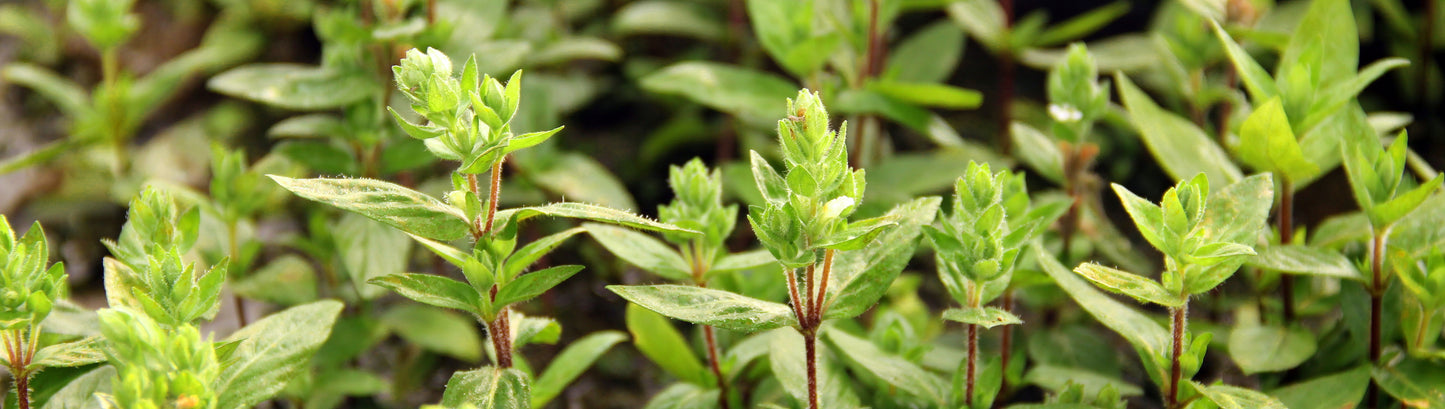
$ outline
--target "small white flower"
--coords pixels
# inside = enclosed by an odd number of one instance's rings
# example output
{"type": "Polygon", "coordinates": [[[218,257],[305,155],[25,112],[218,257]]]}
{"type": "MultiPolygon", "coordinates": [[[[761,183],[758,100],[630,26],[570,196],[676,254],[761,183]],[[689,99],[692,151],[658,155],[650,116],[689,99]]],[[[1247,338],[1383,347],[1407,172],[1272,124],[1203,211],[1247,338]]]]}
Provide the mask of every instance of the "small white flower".
{"type": "Polygon", "coordinates": [[[1067,104],[1050,104],[1048,107],[1049,115],[1056,121],[1062,123],[1069,123],[1076,122],[1082,119],[1082,112],[1071,105],[1067,104]]]}
{"type": "Polygon", "coordinates": [[[827,202],[822,210],[824,217],[830,218],[837,217],[854,206],[855,202],[851,197],[841,196],[827,202]]]}

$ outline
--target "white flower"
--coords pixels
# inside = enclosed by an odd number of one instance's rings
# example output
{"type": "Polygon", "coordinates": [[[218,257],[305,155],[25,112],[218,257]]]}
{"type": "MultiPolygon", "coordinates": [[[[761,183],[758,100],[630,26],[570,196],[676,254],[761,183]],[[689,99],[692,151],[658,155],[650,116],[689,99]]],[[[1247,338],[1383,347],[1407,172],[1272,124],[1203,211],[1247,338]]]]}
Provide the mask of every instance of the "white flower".
{"type": "Polygon", "coordinates": [[[831,218],[837,217],[854,206],[855,202],[851,197],[841,196],[827,202],[824,206],[822,210],[824,217],[831,218]]]}
{"type": "Polygon", "coordinates": [[[1082,112],[1071,105],[1067,104],[1050,104],[1048,107],[1049,115],[1056,121],[1062,123],[1069,123],[1076,122],[1082,119],[1082,112]]]}

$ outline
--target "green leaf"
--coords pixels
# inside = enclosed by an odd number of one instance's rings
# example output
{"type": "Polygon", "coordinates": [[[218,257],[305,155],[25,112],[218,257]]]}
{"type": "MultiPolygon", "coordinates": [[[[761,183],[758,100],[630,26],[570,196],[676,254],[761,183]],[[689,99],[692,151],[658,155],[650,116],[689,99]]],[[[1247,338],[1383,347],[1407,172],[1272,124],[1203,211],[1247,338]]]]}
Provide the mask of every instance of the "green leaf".
{"type": "Polygon", "coordinates": [[[938,83],[946,81],[953,72],[964,52],[965,44],[965,33],[956,25],[948,21],[938,21],[923,27],[890,49],[883,77],[902,82],[925,83],[938,83]]]}
{"type": "Polygon", "coordinates": [[[581,265],[564,265],[545,269],[521,275],[513,281],[503,285],[496,295],[494,302],[494,307],[499,309],[513,303],[527,301],[540,295],[583,269],[581,265]]]}
{"type": "Polygon", "coordinates": [[[867,89],[903,102],[921,106],[954,109],[969,109],[976,108],[982,104],[983,100],[982,92],[941,84],[896,82],[892,81],[874,81],[867,84],[867,89]]]}
{"type": "Polygon", "coordinates": [[[1423,408],[1434,408],[1445,407],[1445,390],[1438,386],[1445,383],[1445,366],[1436,361],[1411,358],[1396,352],[1391,352],[1382,357],[1379,364],[1370,371],[1376,384],[1387,393],[1412,407],[1423,408]]]}
{"type": "Polygon", "coordinates": [[[707,273],[708,276],[735,271],[746,270],[763,267],[776,263],[775,258],[766,249],[757,249],[740,253],[729,254],[723,257],[715,263],[707,273]]]}
{"type": "Polygon", "coordinates": [[[353,282],[358,283],[357,290],[362,298],[373,299],[385,293],[381,287],[358,285],[379,277],[404,272],[411,254],[412,242],[408,234],[353,213],[344,215],[334,228],[336,250],[342,264],[353,282]]]}
{"type": "Polygon", "coordinates": [[[724,291],[690,286],[671,285],[627,286],[614,285],[606,287],[631,302],[663,315],[684,321],[744,332],[754,332],[786,326],[797,326],[796,318],[791,308],[785,305],[756,299],[724,291]]]}
{"type": "Polygon", "coordinates": [[[392,183],[369,179],[331,179],[327,178],[295,179],[274,175],[268,175],[279,184],[301,197],[331,205],[360,214],[410,233],[433,240],[448,241],[460,238],[468,233],[471,227],[461,210],[419,192],[392,183]]]}
{"type": "MultiPolygon", "coordinates": [[[[1089,54],[1096,60],[1098,72],[1110,72],[1117,71],[1132,72],[1152,69],[1164,63],[1164,59],[1160,56],[1153,36],[1147,33],[1117,35],[1095,41],[1089,41],[1087,45],[1089,54]]],[[[1023,51],[1019,59],[1022,64],[1041,70],[1049,70],[1065,60],[1068,53],[1068,47],[1050,49],[1030,48],[1023,51]]]]}
{"type": "Polygon", "coordinates": [[[570,237],[586,230],[582,228],[572,228],[543,237],[532,242],[515,251],[505,262],[504,269],[508,278],[515,277],[561,244],[570,237]]]}
{"type": "MultiPolygon", "coordinates": [[[[565,126],[559,126],[550,130],[527,133],[515,136],[509,141],[507,147],[503,149],[503,153],[509,153],[541,144],[565,128],[565,126]]],[[[568,157],[564,154],[563,158],[568,157]]]]}
{"type": "Polygon", "coordinates": [[[988,0],[966,0],[951,3],[947,8],[947,12],[954,22],[966,30],[973,37],[988,48],[995,54],[1010,53],[1007,35],[1009,31],[1005,26],[1005,14],[996,1],[988,0]]]}
{"type": "Polygon", "coordinates": [[[443,406],[454,408],[470,405],[479,409],[522,409],[530,407],[530,387],[527,374],[513,368],[503,369],[487,366],[474,370],[455,373],[447,383],[441,402],[443,406]]]}
{"type": "Polygon", "coordinates": [[[416,304],[403,304],[386,310],[380,317],[381,323],[405,340],[424,349],[443,354],[469,362],[476,362],[480,360],[483,346],[474,319],[445,310],[416,304]]]}
{"type": "Polygon", "coordinates": [[[1409,65],[1409,61],[1401,58],[1386,58],[1370,64],[1356,75],[1345,81],[1340,82],[1326,88],[1316,95],[1310,106],[1308,115],[1301,119],[1299,123],[1299,130],[1310,130],[1330,116],[1335,115],[1339,110],[1357,97],[1365,88],[1387,72],[1392,69],[1409,65]]]}
{"type": "Polygon", "coordinates": [[[1084,263],[1073,270],[1101,287],[1112,292],[1129,296],[1141,302],[1149,302],[1168,307],[1178,307],[1183,305],[1187,302],[1187,298],[1167,291],[1163,286],[1151,279],[1108,267],[1092,263],[1084,263]]]}
{"type": "Polygon", "coordinates": [[[612,30],[620,35],[655,34],[691,37],[707,41],[716,41],[727,35],[727,29],[719,17],[706,8],[696,4],[654,0],[646,0],[627,4],[613,14],[611,21],[612,30]]]}
{"type": "Polygon", "coordinates": [[[1275,172],[1289,181],[1302,181],[1311,179],[1320,172],[1320,168],[1307,159],[1304,155],[1287,118],[1281,100],[1277,98],[1271,98],[1249,115],[1241,126],[1240,137],[1239,154],[1242,160],[1258,170],[1275,172]]]}
{"type": "Polygon", "coordinates": [[[854,371],[868,373],[891,386],[940,406],[947,405],[949,386],[944,380],[909,361],[885,351],[867,340],[853,336],[841,330],[829,329],[824,332],[824,339],[832,346],[834,351],[842,351],[839,355],[854,371]]]}
{"type": "Polygon", "coordinates": [[[475,313],[479,311],[480,304],[477,291],[467,284],[445,277],[427,274],[409,273],[405,274],[396,274],[372,279],[368,283],[390,289],[405,297],[425,304],[475,313]]]}
{"type": "Polygon", "coordinates": [[[855,317],[871,308],[881,297],[911,259],[923,226],[932,223],[942,199],[937,197],[924,197],[897,206],[883,217],[894,217],[898,224],[877,237],[873,244],[860,250],[837,252],[835,258],[824,307],[826,319],[843,319],[855,317]]]}
{"type": "Polygon", "coordinates": [[[1249,264],[1254,266],[1287,273],[1317,275],[1363,281],[1362,275],[1357,271],[1352,263],[1340,253],[1315,247],[1300,245],[1281,245],[1275,244],[1257,249],[1257,255],[1250,260],[1249,264]]]}
{"type": "Polygon", "coordinates": [[[718,396],[720,391],[714,388],[710,389],[702,387],[689,383],[674,383],[651,398],[643,409],[718,409],[718,396]]]}
{"type": "Polygon", "coordinates": [[[1246,375],[1262,372],[1277,372],[1294,368],[1315,354],[1317,346],[1316,338],[1308,330],[1298,327],[1286,328],[1275,325],[1240,324],[1230,332],[1228,342],[1230,356],[1246,375]]]}
{"type": "Polygon", "coordinates": [[[619,258],[642,269],[674,281],[687,281],[693,279],[689,267],[677,252],[659,240],[645,234],[629,229],[593,223],[585,223],[584,226],[588,233],[610,252],[619,258]]]}
{"type": "Polygon", "coordinates": [[[511,209],[498,212],[497,218],[507,220],[514,219],[519,222],[537,216],[544,216],[563,217],[614,224],[644,230],[684,234],[700,234],[695,231],[681,228],[670,224],[662,223],[624,211],[595,205],[569,202],[561,202],[544,205],[511,209]]]}
{"type": "MultiPolygon", "coordinates": [[[[116,370],[112,366],[104,365],[98,367],[70,380],[64,385],[60,387],[38,407],[42,409],[102,409],[102,404],[95,394],[100,393],[107,394],[111,393],[112,380],[116,377],[116,370]]],[[[10,404],[11,397],[7,396],[6,405],[10,404]]]]}
{"type": "Polygon", "coordinates": [[[227,409],[251,407],[274,396],[296,375],[309,366],[309,361],[329,335],[331,328],[343,306],[339,301],[324,300],[292,308],[270,315],[239,330],[225,340],[239,342],[231,356],[230,364],[224,367],[212,387],[219,393],[217,407],[227,409]]]}
{"type": "Polygon", "coordinates": [[[63,153],[70,152],[82,143],[72,139],[65,139],[52,142],[36,149],[0,160],[0,175],[2,175],[40,164],[46,163],[63,153]]]}
{"type": "Polygon", "coordinates": [[[1048,47],[1080,40],[1105,26],[1127,13],[1130,8],[1128,1],[1118,1],[1089,11],[1066,21],[1053,25],[1041,32],[1032,45],[1040,47],[1048,47]]]}
{"type": "Polygon", "coordinates": [[[315,141],[284,141],[278,144],[273,148],[274,152],[303,165],[312,171],[323,174],[353,174],[359,172],[360,167],[352,153],[328,141],[313,140],[315,141]]]}
{"type": "Polygon", "coordinates": [[[1365,390],[1370,381],[1369,367],[1359,366],[1354,369],[1334,374],[1319,377],[1280,388],[1272,391],[1271,395],[1276,397],[1286,406],[1292,409],[1326,409],[1351,408],[1361,401],[1365,394],[1365,390]]]}
{"type": "Polygon", "coordinates": [[[1400,220],[1413,212],[1427,199],[1437,191],[1445,180],[1445,176],[1437,174],[1436,177],[1424,183],[1407,192],[1399,194],[1390,200],[1376,205],[1365,211],[1378,226],[1388,225],[1400,220]]]}
{"type": "Polygon", "coordinates": [[[1024,378],[1024,382],[1036,385],[1055,393],[1063,390],[1070,382],[1081,385],[1085,396],[1094,396],[1106,386],[1112,386],[1119,392],[1120,396],[1137,396],[1143,393],[1142,389],[1137,386],[1112,376],[1105,375],[1081,368],[1070,368],[1047,365],[1033,367],[1024,378]]]}
{"type": "Polygon", "coordinates": [[[1064,158],[1059,146],[1055,141],[1036,129],[1024,123],[1015,121],[1011,123],[1010,130],[1011,139],[1016,147],[1015,153],[1020,161],[1049,181],[1059,184],[1064,183],[1063,170],[1064,158]]]}
{"type": "Polygon", "coordinates": [[[232,282],[232,291],[251,299],[266,301],[282,305],[296,305],[313,301],[317,298],[317,278],[310,262],[296,255],[288,254],[275,259],[252,274],[232,282]]]}
{"type": "Polygon", "coordinates": [[[1211,21],[1216,35],[1233,64],[1252,100],[1257,101],[1265,101],[1279,96],[1279,90],[1273,78],[1216,22],[1211,21]]]}
{"type": "Polygon", "coordinates": [[[1208,242],[1224,241],[1248,245],[1253,245],[1257,237],[1263,230],[1275,197],[1273,189],[1274,183],[1270,174],[1257,174],[1223,187],[1210,194],[1206,207],[1207,211],[1196,227],[1196,237],[1208,242]]]}
{"type": "Polygon", "coordinates": [[[265,63],[242,66],[221,73],[211,78],[207,84],[208,88],[219,93],[268,105],[295,110],[321,110],[345,107],[370,97],[377,86],[372,78],[362,73],[345,73],[327,68],[285,63],[265,63]]]}
{"type": "Polygon", "coordinates": [[[926,109],[870,89],[844,89],[829,103],[828,107],[842,114],[867,114],[878,115],[908,127],[920,133],[932,135],[936,132],[931,128],[935,126],[934,115],[926,109]]]}
{"type": "Polygon", "coordinates": [[[1139,131],[1142,138],[1160,165],[1176,180],[1184,180],[1202,172],[1208,175],[1209,179],[1220,185],[1231,183],[1243,178],[1242,172],[1233,164],[1223,150],[1202,130],[1187,120],[1161,108],[1121,73],[1115,75],[1121,97],[1129,113],[1131,122],[1139,131]]]}
{"type": "Polygon", "coordinates": [[[92,336],[78,340],[50,345],[36,351],[32,361],[28,367],[33,369],[82,366],[106,361],[107,357],[103,348],[104,343],[101,338],[92,336]]]}
{"type": "Polygon", "coordinates": [[[627,327],[633,338],[633,345],[653,362],[674,377],[699,386],[711,388],[715,386],[711,377],[687,342],[666,317],[634,304],[628,304],[626,312],[626,321],[627,327]]]}
{"type": "MultiPolygon", "coordinates": [[[[1037,262],[1050,277],[1083,308],[1104,325],[1117,333],[1141,351],[1146,360],[1154,356],[1165,356],[1171,345],[1170,333],[1162,326],[1142,313],[1110,298],[1076,276],[1059,263],[1047,250],[1036,245],[1033,250],[1037,262]]],[[[1166,374],[1158,373],[1159,379],[1163,379],[1166,374]]]]}
{"type": "Polygon", "coordinates": [[[786,100],[797,93],[797,86],[788,80],[769,73],[723,64],[693,61],[675,64],[647,75],[640,80],[641,87],[649,92],[681,96],[697,103],[764,125],[776,119],[777,113],[786,110],[786,100]]]}
{"type": "Polygon", "coordinates": [[[1355,23],[1349,0],[1317,0],[1311,2],[1307,12],[1296,28],[1280,58],[1283,63],[1278,67],[1276,78],[1290,78],[1295,70],[1307,71],[1314,85],[1323,86],[1355,77],[1359,56],[1359,32],[1355,23]]]}
{"type": "Polygon", "coordinates": [[[579,36],[568,36],[556,40],[544,47],[529,54],[526,61],[527,66],[544,66],[578,60],[618,61],[622,56],[622,49],[615,44],[602,38],[579,36]]]}
{"type": "Polygon", "coordinates": [[[73,120],[86,117],[91,111],[90,104],[91,97],[79,86],[70,80],[42,67],[22,62],[13,62],[6,65],[0,75],[8,83],[27,87],[54,103],[58,109],[73,120]]]}
{"type": "Polygon", "coordinates": [[[1189,381],[1194,384],[1195,389],[1207,399],[1215,403],[1222,409],[1288,409],[1276,399],[1257,391],[1228,385],[1217,385],[1205,386],[1196,382],[1189,381]]]}
{"type": "Polygon", "coordinates": [[[943,319],[969,324],[979,325],[989,329],[999,326],[1006,325],[1022,324],[1023,322],[1019,317],[1005,310],[994,307],[981,307],[977,308],[951,308],[943,312],[943,319]]]}
{"type": "Polygon", "coordinates": [[[534,382],[531,403],[531,408],[541,408],[562,392],[565,387],[569,384],[613,346],[627,339],[623,333],[615,331],[599,331],[572,342],[554,358],[549,366],[534,382]]]}

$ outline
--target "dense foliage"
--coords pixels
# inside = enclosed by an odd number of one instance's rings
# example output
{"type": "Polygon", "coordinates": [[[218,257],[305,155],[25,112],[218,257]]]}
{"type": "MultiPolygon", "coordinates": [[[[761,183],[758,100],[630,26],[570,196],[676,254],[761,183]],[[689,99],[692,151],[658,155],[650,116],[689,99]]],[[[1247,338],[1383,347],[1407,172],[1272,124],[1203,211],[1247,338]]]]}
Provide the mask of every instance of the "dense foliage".
{"type": "Polygon", "coordinates": [[[0,357],[11,381],[3,406],[25,408],[722,408],[1036,408],[1445,408],[1445,200],[1440,123],[1443,0],[1408,6],[1397,0],[1172,0],[1149,4],[1018,4],[1010,0],[210,0],[31,0],[0,4],[0,136],[0,357]]]}

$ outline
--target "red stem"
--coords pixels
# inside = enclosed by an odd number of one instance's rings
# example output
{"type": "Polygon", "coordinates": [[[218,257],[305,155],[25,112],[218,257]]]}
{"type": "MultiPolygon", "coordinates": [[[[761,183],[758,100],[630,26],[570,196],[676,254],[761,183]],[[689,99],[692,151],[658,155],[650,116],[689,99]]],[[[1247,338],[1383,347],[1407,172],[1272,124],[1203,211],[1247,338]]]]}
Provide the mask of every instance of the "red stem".
{"type": "Polygon", "coordinates": [[[497,209],[497,202],[499,197],[501,180],[502,165],[505,160],[505,155],[493,165],[491,170],[488,206],[488,211],[482,232],[485,234],[491,232],[494,224],[494,219],[497,209]]]}
{"type": "Polygon", "coordinates": [[[973,324],[966,324],[967,332],[967,357],[965,373],[966,382],[965,395],[965,401],[968,407],[973,407],[975,392],[978,343],[977,325],[973,324]]]}
{"type": "Polygon", "coordinates": [[[704,325],[703,328],[706,345],[708,350],[709,364],[711,371],[717,379],[717,385],[719,389],[718,406],[722,409],[730,409],[730,404],[728,398],[729,393],[728,388],[727,381],[724,377],[720,367],[719,349],[717,343],[714,328],[711,326],[704,325]]]}
{"type": "Polygon", "coordinates": [[[1182,306],[1170,308],[1171,318],[1172,341],[1171,369],[1170,380],[1167,388],[1166,409],[1175,409],[1179,407],[1178,394],[1178,386],[1182,377],[1182,369],[1180,360],[1183,353],[1187,310],[1187,303],[1182,306]]]}
{"type": "Polygon", "coordinates": [[[816,409],[820,408],[820,403],[817,390],[816,345],[816,332],[810,329],[804,332],[805,350],[809,400],[809,409],[816,409]]]}

